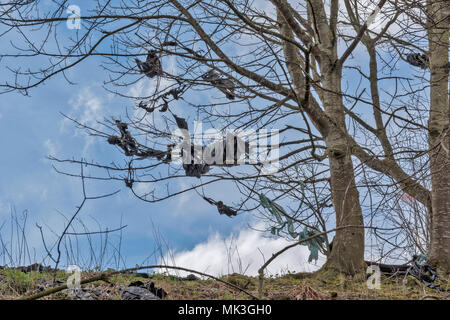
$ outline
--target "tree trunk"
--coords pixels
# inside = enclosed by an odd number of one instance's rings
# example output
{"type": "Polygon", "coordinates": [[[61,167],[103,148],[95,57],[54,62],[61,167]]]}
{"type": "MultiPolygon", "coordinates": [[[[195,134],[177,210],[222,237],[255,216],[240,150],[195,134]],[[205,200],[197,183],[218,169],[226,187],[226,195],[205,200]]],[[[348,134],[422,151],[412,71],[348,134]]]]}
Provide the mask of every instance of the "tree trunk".
{"type": "MultiPolygon", "coordinates": [[[[332,198],[336,216],[336,227],[341,229],[337,230],[333,243],[333,249],[323,270],[331,269],[351,275],[360,274],[364,269],[364,235],[362,211],[359,200],[359,193],[356,187],[351,152],[346,134],[345,116],[341,88],[341,67],[336,67],[337,55],[337,43],[330,34],[336,34],[336,26],[329,27],[324,10],[317,8],[316,12],[320,12],[317,23],[322,42],[317,47],[320,57],[320,68],[322,76],[321,84],[324,90],[318,89],[325,113],[320,121],[308,106],[303,105],[299,100],[299,107],[308,114],[315,127],[322,135],[326,144],[330,168],[330,179],[332,198]]],[[[305,68],[305,63],[297,48],[287,41],[283,41],[283,48],[286,65],[298,100],[305,96],[306,79],[301,70],[305,68]]],[[[293,30],[289,27],[289,23],[283,16],[280,10],[276,10],[281,34],[286,38],[294,42],[293,30]]],[[[286,9],[285,5],[280,5],[279,9],[286,9]]],[[[336,14],[338,8],[333,8],[336,14]]]]}
{"type": "Polygon", "coordinates": [[[352,275],[363,272],[364,268],[364,234],[362,210],[360,204],[359,193],[356,186],[353,165],[351,157],[351,152],[347,140],[342,131],[346,132],[345,118],[340,91],[341,85],[341,77],[340,70],[335,69],[326,75],[324,83],[325,92],[323,97],[324,101],[325,111],[337,126],[332,125],[328,134],[325,138],[327,149],[330,168],[330,179],[332,198],[334,208],[336,216],[336,227],[341,229],[338,230],[333,241],[333,248],[324,268],[331,268],[352,275]]]}
{"type": "Polygon", "coordinates": [[[429,256],[429,263],[446,272],[450,272],[450,163],[449,146],[450,142],[449,121],[450,116],[449,103],[448,72],[449,36],[449,2],[440,0],[428,0],[428,6],[429,23],[427,27],[430,53],[430,113],[428,126],[429,130],[430,166],[431,172],[432,194],[431,231],[431,250],[429,256]]]}

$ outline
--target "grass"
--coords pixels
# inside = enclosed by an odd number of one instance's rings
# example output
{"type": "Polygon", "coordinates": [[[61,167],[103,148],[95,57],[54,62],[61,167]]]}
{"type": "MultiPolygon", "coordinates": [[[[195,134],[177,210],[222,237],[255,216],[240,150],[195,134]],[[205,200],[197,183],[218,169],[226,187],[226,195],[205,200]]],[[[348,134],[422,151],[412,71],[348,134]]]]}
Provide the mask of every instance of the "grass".
{"type": "MultiPolygon", "coordinates": [[[[295,273],[282,276],[272,277],[264,279],[263,293],[266,299],[282,300],[325,299],[350,300],[387,300],[449,299],[450,294],[427,288],[421,283],[410,277],[405,284],[402,277],[398,278],[381,277],[381,288],[377,290],[368,289],[365,282],[355,282],[348,278],[341,276],[326,281],[311,274],[301,273],[295,273]]],[[[144,282],[153,281],[155,285],[164,289],[168,294],[167,300],[224,300],[249,299],[245,294],[230,288],[219,282],[212,280],[198,280],[194,281],[178,280],[174,277],[158,274],[149,279],[144,279],[133,274],[122,274],[110,277],[109,282],[99,281],[82,286],[88,290],[96,289],[102,291],[101,299],[120,300],[120,288],[127,285],[133,281],[139,280],[144,282]]],[[[25,273],[12,269],[0,270],[0,299],[15,299],[25,294],[31,294],[49,288],[53,280],[53,274],[33,272],[25,273]]],[[[222,276],[222,279],[245,289],[254,295],[258,295],[258,278],[235,274],[222,276]]],[[[71,298],[65,290],[42,299],[67,299],[71,298]]],[[[55,278],[65,282],[68,275],[60,271],[55,278]]],[[[82,278],[90,278],[97,273],[91,272],[82,272],[82,278]]]]}
{"type": "Polygon", "coordinates": [[[1,272],[0,292],[7,295],[20,295],[25,293],[33,288],[35,284],[35,275],[26,273],[13,269],[6,269],[1,272]]]}

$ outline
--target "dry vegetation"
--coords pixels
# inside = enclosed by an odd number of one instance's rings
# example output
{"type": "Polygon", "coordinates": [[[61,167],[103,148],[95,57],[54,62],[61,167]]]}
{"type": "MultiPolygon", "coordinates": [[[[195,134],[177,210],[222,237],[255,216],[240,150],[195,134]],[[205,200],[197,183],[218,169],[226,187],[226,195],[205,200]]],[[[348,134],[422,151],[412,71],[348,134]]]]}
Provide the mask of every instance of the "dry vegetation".
{"type": "MultiPolygon", "coordinates": [[[[294,273],[282,276],[267,278],[264,282],[263,293],[265,299],[282,300],[326,300],[330,299],[341,300],[381,300],[385,299],[390,300],[429,299],[450,300],[450,293],[440,292],[427,288],[421,283],[410,277],[405,282],[403,277],[382,277],[381,290],[372,290],[368,289],[365,282],[356,282],[342,276],[328,281],[321,280],[313,274],[301,273],[294,273]]],[[[250,299],[244,293],[230,288],[216,280],[200,280],[186,281],[176,277],[159,274],[150,274],[148,278],[142,278],[142,274],[124,274],[110,277],[108,282],[98,280],[82,287],[96,300],[121,300],[121,288],[127,287],[131,282],[138,280],[144,282],[153,281],[157,287],[163,288],[168,294],[165,299],[174,300],[225,300],[250,299]]],[[[45,290],[53,286],[53,273],[37,272],[24,273],[16,270],[0,270],[0,299],[15,299],[45,290]]],[[[254,295],[258,295],[258,279],[237,274],[231,274],[220,278],[245,289],[254,295]]],[[[73,299],[66,290],[42,298],[46,300],[54,299],[59,300],[73,299]]],[[[59,271],[56,275],[56,285],[63,283],[68,278],[64,271],[59,271]]],[[[97,274],[93,272],[83,272],[82,279],[89,278],[97,274]]]]}

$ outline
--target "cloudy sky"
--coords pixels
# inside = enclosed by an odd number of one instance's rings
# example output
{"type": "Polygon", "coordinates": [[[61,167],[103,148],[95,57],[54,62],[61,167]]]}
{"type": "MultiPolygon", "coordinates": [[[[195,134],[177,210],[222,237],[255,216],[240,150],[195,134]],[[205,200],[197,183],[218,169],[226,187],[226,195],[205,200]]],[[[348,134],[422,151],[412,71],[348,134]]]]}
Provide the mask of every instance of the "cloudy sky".
{"type": "MultiPolygon", "coordinates": [[[[41,260],[45,253],[40,232],[37,226],[41,226],[48,247],[53,243],[82,199],[81,180],[57,173],[53,166],[62,167],[46,157],[53,156],[62,159],[83,159],[107,163],[122,160],[121,153],[103,140],[88,136],[65,118],[63,113],[93,127],[98,126],[97,122],[112,117],[120,118],[126,108],[132,109],[130,101],[106,92],[101,86],[106,78],[104,71],[100,66],[100,59],[92,58],[65,73],[74,84],[70,84],[60,75],[51,79],[25,96],[15,92],[4,94],[0,100],[0,131],[2,148],[0,190],[0,229],[4,250],[0,252],[0,264],[22,264],[41,260]],[[15,218],[21,226],[26,216],[26,250],[21,249],[22,237],[17,237],[15,218]]],[[[127,225],[121,233],[112,233],[107,237],[110,244],[102,266],[116,266],[120,243],[120,267],[152,262],[158,260],[193,268],[215,274],[222,274],[234,271],[245,271],[250,274],[255,274],[260,265],[274,252],[291,242],[249,228],[249,224],[264,229],[249,213],[232,218],[218,214],[217,209],[199,198],[195,193],[186,194],[155,204],[145,203],[135,198],[123,183],[87,181],[86,185],[88,195],[93,196],[121,191],[112,197],[88,202],[78,216],[81,221],[76,223],[72,232],[92,231],[118,228],[127,225]]],[[[275,273],[290,271],[312,270],[318,266],[307,264],[308,253],[306,247],[300,247],[285,254],[272,265],[269,271],[275,273]]],[[[63,263],[77,263],[85,267],[92,267],[100,263],[98,256],[93,259],[86,241],[79,239],[80,247],[74,255],[78,258],[63,263]]],[[[128,89],[130,93],[135,95],[153,90],[154,82],[143,79],[128,89]]],[[[212,194],[228,194],[227,198],[234,199],[232,185],[221,184],[208,191],[212,194]]],[[[101,256],[104,236],[92,236],[95,255],[101,256]]],[[[11,73],[5,69],[7,64],[2,64],[1,82],[11,81],[11,73]]],[[[186,178],[176,182],[179,188],[189,186],[194,178],[186,178]]],[[[76,174],[80,171],[76,165],[62,168],[76,174]]],[[[178,112],[184,114],[183,106],[176,106],[178,112]]],[[[172,68],[171,61],[165,61],[165,67],[172,68]]],[[[16,65],[22,62],[16,59],[10,61],[16,65]]]]}
{"type": "MultiPolygon", "coordinates": [[[[65,118],[63,114],[94,127],[98,126],[97,121],[122,117],[126,109],[133,111],[130,101],[105,91],[102,85],[107,77],[100,65],[101,59],[93,57],[65,73],[74,84],[69,84],[60,74],[30,92],[28,97],[15,92],[2,95],[0,101],[0,130],[2,153],[0,164],[0,230],[7,253],[0,251],[0,264],[27,263],[26,257],[39,261],[44,254],[43,243],[38,226],[41,226],[48,245],[52,243],[82,199],[81,180],[60,174],[52,166],[62,167],[46,158],[50,155],[62,159],[83,159],[107,163],[115,161],[120,163],[123,159],[118,150],[101,139],[88,136],[65,118]],[[11,223],[11,212],[16,212],[18,220],[22,224],[26,212],[26,239],[29,250],[20,249],[21,240],[11,223]]],[[[218,274],[245,271],[249,274],[255,274],[260,265],[273,253],[291,242],[254,229],[263,230],[264,226],[247,213],[231,218],[218,214],[217,209],[199,198],[194,192],[151,205],[135,198],[123,183],[111,181],[88,181],[86,185],[88,194],[92,196],[121,191],[112,197],[88,202],[80,213],[75,232],[83,232],[83,225],[91,231],[119,228],[126,225],[122,232],[111,233],[108,237],[108,253],[103,261],[91,257],[89,248],[83,244],[75,255],[79,257],[80,261],[66,261],[80,264],[84,267],[91,267],[95,265],[128,267],[157,260],[218,274]],[[117,261],[119,247],[121,260],[117,261]]],[[[307,264],[308,252],[307,247],[301,246],[284,254],[272,264],[269,270],[273,274],[291,271],[313,271],[324,262],[322,256],[316,264],[307,264]]],[[[143,79],[128,89],[130,94],[137,95],[152,91],[155,83],[147,79],[143,79]]],[[[209,192],[214,195],[226,195],[227,199],[236,199],[232,185],[223,184],[214,186],[209,192]]],[[[94,250],[101,257],[104,236],[93,236],[94,250]]],[[[180,189],[193,184],[195,177],[177,180],[175,187],[180,189]]],[[[2,63],[1,81],[11,81],[11,73],[6,71],[7,63],[2,63]]],[[[62,168],[75,174],[79,173],[79,167],[71,165],[62,168]]],[[[175,105],[177,112],[186,114],[185,105],[175,105]]],[[[165,61],[165,68],[175,68],[172,60],[165,61]]],[[[197,99],[202,100],[208,97],[199,95],[197,99]]],[[[10,60],[17,65],[21,60],[10,60]]]]}
{"type": "MultiPolygon", "coordinates": [[[[22,217],[21,211],[28,210],[27,239],[30,248],[36,248],[38,258],[43,254],[42,241],[36,223],[43,226],[46,237],[55,241],[50,229],[57,232],[63,229],[66,217],[73,213],[82,199],[81,183],[79,179],[58,174],[51,165],[60,166],[45,158],[50,155],[60,158],[82,158],[99,161],[120,160],[120,153],[102,140],[87,136],[61,115],[63,113],[95,126],[96,121],[120,112],[126,102],[105,93],[101,86],[102,76],[97,76],[100,71],[92,61],[72,73],[73,79],[81,79],[77,85],[71,86],[60,79],[54,78],[38,89],[31,92],[30,98],[14,93],[5,94],[0,101],[0,133],[2,137],[3,156],[1,160],[2,176],[0,183],[0,224],[4,241],[8,242],[10,215],[12,208],[22,217]],[[89,81],[82,80],[85,74],[89,74],[89,81]]],[[[93,196],[121,190],[118,194],[109,198],[88,202],[78,217],[89,226],[89,230],[112,229],[127,225],[122,234],[122,249],[123,263],[128,266],[143,263],[149,257],[160,256],[160,252],[154,253],[162,245],[164,255],[169,249],[177,264],[217,274],[226,273],[239,265],[245,266],[246,271],[253,274],[266,258],[289,243],[285,240],[247,228],[255,223],[251,215],[246,214],[231,218],[218,214],[217,209],[199,198],[196,194],[185,194],[154,205],[137,200],[123,184],[110,181],[101,183],[88,181],[86,185],[88,194],[93,196]]],[[[313,270],[314,266],[306,264],[308,253],[306,247],[300,247],[279,258],[269,270],[274,273],[290,270],[313,270]]],[[[216,193],[232,193],[234,189],[229,186],[225,188],[218,186],[216,193]]],[[[119,242],[118,234],[109,237],[114,246],[119,242]]],[[[180,187],[191,183],[188,178],[179,181],[180,187]]],[[[76,174],[80,169],[72,165],[69,170],[76,174]]]]}

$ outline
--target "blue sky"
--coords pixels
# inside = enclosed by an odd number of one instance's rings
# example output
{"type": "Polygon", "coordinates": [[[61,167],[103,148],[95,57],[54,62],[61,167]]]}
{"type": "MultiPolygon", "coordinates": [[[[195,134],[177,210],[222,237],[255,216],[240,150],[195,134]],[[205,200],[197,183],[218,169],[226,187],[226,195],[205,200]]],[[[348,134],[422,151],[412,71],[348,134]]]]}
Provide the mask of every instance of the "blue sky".
{"type": "MultiPolygon", "coordinates": [[[[13,257],[9,258],[5,252],[0,253],[0,264],[22,264],[34,262],[18,256],[20,239],[9,237],[16,234],[11,224],[11,212],[16,211],[20,220],[22,211],[27,211],[26,237],[32,260],[40,261],[45,254],[40,234],[36,224],[42,226],[47,245],[53,243],[82,199],[81,180],[56,173],[52,166],[79,174],[78,166],[63,166],[51,162],[46,157],[51,155],[61,159],[80,158],[106,163],[113,161],[121,162],[124,158],[118,150],[101,139],[89,137],[61,115],[63,113],[91,126],[97,126],[96,121],[124,116],[126,109],[132,110],[132,101],[107,93],[101,86],[108,77],[100,66],[103,59],[92,56],[65,74],[74,84],[69,84],[61,73],[28,92],[29,96],[24,96],[17,92],[4,93],[0,102],[0,123],[1,145],[4,151],[0,161],[2,175],[0,181],[0,230],[2,238],[13,257]]],[[[222,260],[236,238],[240,247],[247,243],[240,256],[255,270],[264,258],[286,245],[287,241],[282,239],[265,239],[260,232],[248,230],[248,224],[255,222],[250,214],[243,214],[231,219],[218,213],[216,208],[208,204],[192,192],[187,194],[154,204],[145,203],[135,198],[122,182],[109,182],[87,181],[87,195],[94,196],[121,190],[118,194],[110,198],[87,202],[78,217],[91,231],[117,228],[127,224],[122,233],[120,267],[132,266],[143,263],[147,257],[160,258],[155,252],[162,241],[155,239],[155,228],[158,237],[164,238],[162,254],[180,254],[183,266],[191,266],[216,273],[229,272],[221,267],[227,263],[222,260]],[[216,261],[211,268],[209,261],[216,261]],[[190,261],[184,261],[187,254],[190,261]],[[202,249],[206,245],[208,253],[202,249]],[[204,260],[204,264],[194,264],[204,260]]],[[[274,272],[287,268],[302,269],[308,255],[303,247],[286,256],[286,260],[280,260],[274,268],[274,272]]],[[[0,79],[2,83],[13,81],[12,73],[6,67],[24,67],[31,61],[24,59],[4,59],[0,65],[1,71],[0,79]]],[[[80,240],[82,258],[78,261],[63,260],[62,264],[77,263],[84,267],[92,267],[99,262],[89,260],[90,253],[86,241],[80,240]]],[[[232,185],[223,183],[208,190],[210,197],[215,195],[234,200],[236,196],[232,185]]],[[[152,90],[154,84],[147,79],[143,79],[129,90],[135,93],[152,90]]],[[[76,31],[65,28],[65,23],[60,23],[58,31],[62,40],[74,36],[76,31]]],[[[172,183],[175,188],[187,187],[197,178],[187,178],[172,183]]],[[[109,237],[112,253],[120,241],[118,232],[109,237]]],[[[17,40],[17,34],[11,33],[2,37],[2,43],[17,40]]],[[[101,252],[100,236],[94,238],[95,252],[101,252]]],[[[205,101],[206,95],[195,93],[190,100],[205,101]]],[[[188,115],[183,106],[173,106],[179,115],[188,115]]],[[[31,40],[38,42],[43,38],[41,33],[33,33],[31,40]]],[[[46,48],[50,51],[56,51],[55,42],[49,41],[46,48]]],[[[32,64],[45,62],[46,58],[33,58],[32,64]]],[[[11,47],[4,45],[2,53],[11,52],[11,47]]],[[[81,224],[77,223],[75,232],[83,232],[81,224]]],[[[44,1],[41,5],[43,10],[52,3],[44,1]]],[[[82,9],[87,10],[87,2],[82,2],[82,9]]],[[[115,266],[112,261],[102,266],[115,266]]],[[[46,258],[45,263],[52,262],[46,258]]]]}
{"type": "MultiPolygon", "coordinates": [[[[97,57],[91,57],[66,73],[69,78],[76,85],[70,85],[60,74],[29,92],[30,96],[25,97],[16,92],[2,95],[0,101],[0,130],[2,153],[0,164],[0,225],[9,219],[12,206],[18,211],[28,210],[28,220],[27,237],[30,247],[35,247],[39,258],[43,253],[42,243],[36,223],[43,226],[46,237],[54,240],[51,230],[57,233],[63,228],[65,221],[61,212],[68,218],[82,199],[81,180],[56,173],[46,156],[52,155],[62,159],[79,158],[106,163],[113,161],[121,162],[124,158],[118,150],[99,138],[89,137],[61,115],[63,113],[95,127],[97,121],[107,118],[123,116],[126,109],[132,110],[132,102],[107,92],[101,87],[107,76],[100,65],[103,60],[97,57]]],[[[246,213],[231,219],[218,213],[217,209],[199,198],[194,192],[154,204],[143,202],[134,197],[122,182],[108,182],[88,181],[86,185],[90,196],[110,193],[120,189],[118,194],[110,198],[89,202],[78,217],[89,226],[89,231],[97,231],[99,227],[113,229],[123,225],[127,225],[122,234],[122,255],[125,259],[121,266],[133,266],[141,263],[154,252],[160,242],[154,238],[155,229],[169,244],[162,249],[167,258],[171,251],[183,265],[221,273],[230,271],[230,267],[222,268],[227,262],[225,244],[238,247],[244,263],[251,264],[250,270],[254,273],[258,264],[273,252],[283,247],[287,242],[282,239],[268,238],[248,228],[248,223],[263,228],[251,215],[246,213]]],[[[317,267],[306,264],[308,254],[304,246],[285,255],[272,269],[273,273],[285,270],[312,270],[317,267]]],[[[211,196],[224,197],[238,200],[237,195],[231,184],[221,183],[208,190],[211,196]]],[[[129,89],[134,94],[151,90],[154,83],[146,78],[129,89]]],[[[358,45],[353,62],[364,63],[366,56],[364,46],[358,45]]],[[[173,183],[175,188],[187,187],[197,178],[186,178],[173,183]]],[[[11,74],[2,62],[0,80],[11,80],[11,74]]],[[[205,91],[190,95],[191,100],[203,101],[208,99],[205,91]]],[[[173,108],[182,115],[188,115],[185,106],[178,104],[173,108]]],[[[343,85],[356,86],[355,77],[348,76],[343,85]]],[[[58,166],[77,174],[78,166],[58,166]]],[[[111,235],[110,241],[114,245],[118,244],[118,233],[111,235]]],[[[5,238],[10,229],[7,223],[0,231],[5,238]]],[[[390,90],[391,83],[387,82],[383,89],[390,90]]],[[[10,60],[17,64],[21,60],[10,60]]],[[[0,255],[0,265],[4,261],[0,255]]],[[[322,256],[318,265],[323,262],[322,256]]]]}
{"type": "MultiPolygon", "coordinates": [[[[78,166],[61,166],[45,158],[50,155],[63,159],[82,158],[106,163],[123,159],[121,153],[101,139],[88,136],[63,117],[61,112],[93,126],[97,121],[109,117],[123,115],[126,107],[130,107],[130,101],[107,93],[102,87],[105,76],[100,67],[100,59],[92,58],[69,72],[69,77],[76,85],[69,85],[60,74],[30,92],[30,96],[24,96],[16,92],[4,94],[0,100],[0,124],[1,144],[5,155],[1,158],[2,178],[0,182],[0,226],[6,222],[1,231],[4,238],[8,239],[11,230],[9,226],[11,209],[15,208],[16,212],[28,211],[27,240],[31,250],[36,249],[38,259],[45,253],[36,223],[42,226],[48,243],[56,240],[51,230],[57,233],[63,229],[65,221],[61,214],[70,217],[82,199],[81,180],[56,173],[52,165],[76,173],[80,172],[78,166]]],[[[168,249],[182,254],[181,261],[186,265],[185,258],[188,253],[205,257],[209,253],[198,252],[205,244],[218,259],[225,257],[225,243],[230,244],[236,236],[241,244],[249,242],[242,235],[252,239],[254,247],[246,253],[253,269],[259,264],[255,261],[263,257],[257,250],[259,243],[265,243],[260,249],[268,256],[288,242],[282,239],[263,239],[261,234],[249,231],[248,224],[255,221],[250,214],[243,214],[231,219],[218,213],[216,208],[201,200],[194,192],[154,204],[145,203],[133,196],[123,183],[111,181],[106,182],[86,181],[88,195],[94,196],[120,190],[120,193],[110,198],[88,202],[78,217],[93,231],[99,230],[98,221],[102,229],[112,229],[127,225],[122,234],[122,255],[124,259],[120,266],[133,266],[141,263],[154,252],[158,244],[154,237],[154,227],[169,244],[162,249],[166,254],[168,249]]],[[[286,256],[290,264],[285,260],[280,261],[274,270],[301,268],[308,257],[304,247],[286,256]]],[[[210,194],[235,199],[231,185],[221,184],[208,190],[210,194]]],[[[113,245],[118,245],[119,237],[117,233],[109,238],[113,245]]],[[[187,178],[177,183],[184,186],[189,185],[194,178],[187,178]]],[[[192,265],[204,270],[210,269],[207,258],[204,265],[192,265]]],[[[146,87],[152,86],[149,80],[143,79],[140,85],[146,87]]],[[[5,262],[0,256],[0,264],[5,262]]],[[[79,224],[77,231],[82,232],[79,224]]],[[[195,262],[197,257],[189,260],[195,262]]]]}
{"type": "MultiPolygon", "coordinates": [[[[28,209],[30,220],[41,223],[58,220],[56,209],[69,214],[81,200],[81,182],[77,179],[61,175],[55,172],[50,161],[45,158],[50,154],[60,158],[93,159],[101,161],[120,160],[121,156],[117,150],[100,139],[92,139],[76,128],[62,116],[60,112],[90,121],[99,120],[117,110],[121,111],[123,102],[118,99],[110,99],[99,86],[101,79],[89,76],[90,82],[71,87],[56,77],[32,93],[30,98],[13,93],[2,96],[0,104],[0,129],[2,137],[2,146],[6,152],[1,160],[2,176],[0,183],[0,218],[6,218],[9,214],[9,206],[14,205],[18,211],[28,209]]],[[[152,220],[160,229],[163,236],[168,239],[174,249],[187,249],[199,242],[206,240],[210,234],[217,231],[223,234],[228,234],[245,224],[249,217],[237,217],[232,219],[219,215],[215,208],[198,199],[191,205],[186,205],[187,198],[178,198],[155,204],[149,204],[136,199],[122,183],[111,182],[101,183],[87,181],[88,194],[95,195],[121,190],[119,194],[108,199],[91,202],[81,213],[81,217],[93,216],[101,221],[103,227],[117,228],[123,215],[123,224],[129,225],[124,233],[124,245],[130,248],[131,255],[127,255],[132,263],[138,263],[141,256],[146,256],[146,248],[152,248],[152,220]]],[[[85,64],[75,73],[74,78],[83,78],[83,74],[90,73],[95,76],[92,65],[85,64]]],[[[71,165],[70,170],[76,173],[79,167],[71,165]]]]}

